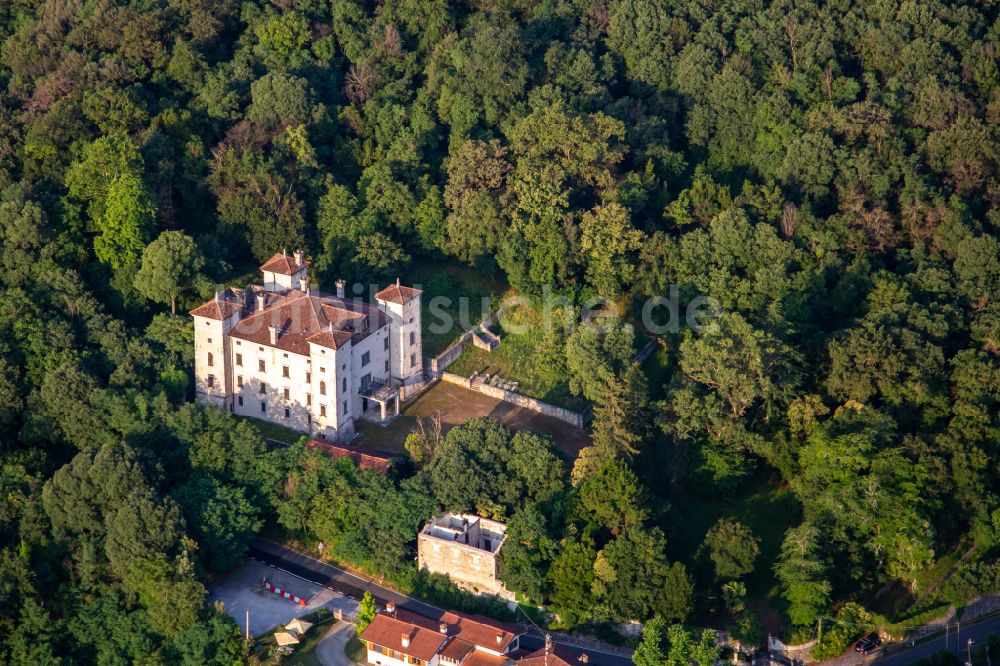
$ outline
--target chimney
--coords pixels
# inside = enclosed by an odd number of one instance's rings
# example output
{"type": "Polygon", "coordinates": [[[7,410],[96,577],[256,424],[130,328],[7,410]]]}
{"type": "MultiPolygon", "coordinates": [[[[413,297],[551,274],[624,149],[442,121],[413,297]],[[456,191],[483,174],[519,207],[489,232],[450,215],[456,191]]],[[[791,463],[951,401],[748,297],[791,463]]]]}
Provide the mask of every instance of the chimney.
{"type": "Polygon", "coordinates": [[[439,630],[441,634],[447,635],[448,633],[448,627],[447,623],[443,622],[440,622],[439,626],[439,630]]]}
{"type": "Polygon", "coordinates": [[[586,664],[589,662],[589,658],[587,654],[585,653],[581,653],[579,657],[579,662],[586,664]]]}
{"type": "Polygon", "coordinates": [[[278,327],[274,325],[269,326],[270,340],[270,345],[275,345],[277,341],[278,337],[278,327]]]}
{"type": "Polygon", "coordinates": [[[387,615],[393,616],[396,610],[395,606],[395,602],[391,600],[386,601],[385,611],[387,615]]]}
{"type": "Polygon", "coordinates": [[[300,250],[298,250],[293,253],[293,258],[296,264],[302,267],[303,263],[303,252],[300,250]]]}
{"type": "Polygon", "coordinates": [[[408,648],[410,644],[410,637],[408,633],[403,633],[401,640],[403,649],[404,648],[408,648]]]}
{"type": "Polygon", "coordinates": [[[266,298],[265,294],[261,292],[262,293],[257,293],[256,297],[257,311],[260,312],[264,310],[266,303],[266,298]]]}
{"type": "Polygon", "coordinates": [[[396,284],[397,288],[400,287],[400,278],[397,276],[396,284]]]}
{"type": "Polygon", "coordinates": [[[304,278],[300,278],[299,283],[299,289],[304,293],[309,294],[309,289],[307,280],[304,278]]]}
{"type": "Polygon", "coordinates": [[[346,282],[342,279],[338,279],[335,284],[336,284],[336,293],[337,297],[342,299],[345,298],[345,290],[346,282]]]}

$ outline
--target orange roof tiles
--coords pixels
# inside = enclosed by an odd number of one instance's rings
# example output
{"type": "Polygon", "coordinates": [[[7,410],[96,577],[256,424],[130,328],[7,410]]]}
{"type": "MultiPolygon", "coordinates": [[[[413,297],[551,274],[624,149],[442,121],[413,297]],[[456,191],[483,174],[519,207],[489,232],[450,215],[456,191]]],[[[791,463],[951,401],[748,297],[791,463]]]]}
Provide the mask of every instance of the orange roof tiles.
{"type": "Polygon", "coordinates": [[[429,662],[448,638],[436,631],[400,620],[385,614],[379,613],[360,635],[361,640],[394,650],[429,662]],[[409,641],[407,647],[402,646],[404,635],[409,641]]]}
{"type": "Polygon", "coordinates": [[[397,282],[376,293],[375,298],[381,300],[399,304],[403,304],[419,296],[422,292],[421,290],[406,286],[402,286],[397,282]]]}
{"type": "Polygon", "coordinates": [[[272,346],[291,352],[303,355],[309,355],[309,342],[333,349],[338,349],[350,340],[359,341],[387,324],[389,320],[386,314],[372,306],[350,302],[324,294],[311,295],[298,290],[290,290],[285,292],[257,292],[265,298],[264,308],[244,318],[234,326],[231,333],[232,337],[260,345],[272,346]],[[271,326],[278,328],[275,343],[271,343],[271,326]],[[358,321],[368,321],[368,326],[361,326],[358,321]]]}
{"type": "Polygon", "coordinates": [[[435,621],[408,611],[400,609],[395,612],[398,619],[429,628],[435,628],[441,622],[448,624],[448,635],[486,649],[498,652],[504,652],[515,637],[521,633],[513,626],[478,615],[474,616],[452,611],[445,612],[439,621],[435,621]],[[499,634],[500,640],[496,640],[499,634]]]}
{"type": "Polygon", "coordinates": [[[519,666],[582,666],[589,661],[580,657],[585,654],[585,650],[557,643],[553,643],[548,656],[544,647],[522,658],[517,662],[519,666]]]}
{"type": "Polygon", "coordinates": [[[217,294],[215,298],[189,312],[194,316],[199,316],[219,320],[226,319],[242,309],[243,299],[242,290],[235,290],[228,288],[217,294]]]}
{"type": "Polygon", "coordinates": [[[277,253],[260,266],[260,270],[277,273],[285,275],[292,275],[309,266],[311,262],[303,260],[302,263],[297,262],[294,255],[288,255],[285,253],[277,253]]]}

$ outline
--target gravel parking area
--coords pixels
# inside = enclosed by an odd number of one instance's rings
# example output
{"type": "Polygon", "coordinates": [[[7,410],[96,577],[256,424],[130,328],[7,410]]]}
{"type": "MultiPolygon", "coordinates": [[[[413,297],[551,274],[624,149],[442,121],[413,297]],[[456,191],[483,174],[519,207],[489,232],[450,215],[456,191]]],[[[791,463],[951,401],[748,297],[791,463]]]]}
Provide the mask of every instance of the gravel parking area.
{"type": "Polygon", "coordinates": [[[323,607],[343,612],[345,619],[352,618],[357,610],[357,601],[269,566],[248,559],[245,564],[224,575],[213,580],[208,584],[210,602],[221,601],[226,612],[245,630],[247,608],[250,613],[250,631],[253,636],[261,635],[278,626],[323,607]],[[265,577],[274,585],[304,599],[308,603],[304,607],[262,588],[261,583],[265,577]]]}

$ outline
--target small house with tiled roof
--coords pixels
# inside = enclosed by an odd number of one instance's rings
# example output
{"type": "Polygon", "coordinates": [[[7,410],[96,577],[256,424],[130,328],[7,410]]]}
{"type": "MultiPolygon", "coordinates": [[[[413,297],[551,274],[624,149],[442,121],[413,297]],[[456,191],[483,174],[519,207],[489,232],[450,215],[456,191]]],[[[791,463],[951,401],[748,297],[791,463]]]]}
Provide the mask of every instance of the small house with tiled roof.
{"type": "Polygon", "coordinates": [[[456,612],[445,612],[438,621],[396,608],[390,601],[384,612],[379,613],[359,637],[366,644],[368,665],[378,666],[504,666],[513,663],[511,655],[518,650],[521,632],[517,628],[485,617],[468,615],[456,612]]]}
{"type": "Polygon", "coordinates": [[[554,642],[547,636],[544,646],[538,650],[522,657],[517,662],[518,666],[589,666],[589,657],[586,651],[582,648],[567,645],[554,642]]]}
{"type": "Polygon", "coordinates": [[[238,414],[275,422],[316,438],[343,442],[354,436],[359,418],[386,423],[398,412],[402,391],[420,381],[423,374],[420,329],[420,290],[396,283],[376,293],[373,303],[346,297],[344,281],[338,281],[335,295],[310,288],[308,271],[311,264],[301,252],[278,253],[260,266],[264,284],[220,290],[213,299],[191,311],[195,326],[196,400],[238,414]]]}

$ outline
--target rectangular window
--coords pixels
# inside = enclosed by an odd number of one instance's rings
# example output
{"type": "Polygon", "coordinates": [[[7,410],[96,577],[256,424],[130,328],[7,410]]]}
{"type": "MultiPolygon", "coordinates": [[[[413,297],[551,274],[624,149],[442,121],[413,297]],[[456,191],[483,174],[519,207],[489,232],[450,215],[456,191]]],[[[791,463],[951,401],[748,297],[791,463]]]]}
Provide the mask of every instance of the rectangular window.
{"type": "Polygon", "coordinates": [[[210,367],[214,366],[214,356],[210,351],[207,356],[207,365],[210,367]]]}
{"type": "Polygon", "coordinates": [[[362,367],[367,366],[370,362],[370,352],[365,352],[362,354],[361,361],[361,365],[362,367]]]}
{"type": "Polygon", "coordinates": [[[243,401],[243,397],[242,396],[238,396],[237,401],[238,401],[238,405],[242,407],[244,403],[243,401]]]}
{"type": "Polygon", "coordinates": [[[266,402],[263,402],[263,400],[260,404],[262,413],[266,413],[266,402]]]}
{"type": "Polygon", "coordinates": [[[384,350],[388,350],[389,348],[390,342],[388,336],[383,340],[384,344],[384,350]]]}
{"type": "Polygon", "coordinates": [[[411,354],[410,361],[410,366],[415,368],[416,364],[416,354],[411,354]]]}
{"type": "Polygon", "coordinates": [[[214,387],[215,382],[215,378],[214,375],[208,375],[207,380],[207,385],[209,388],[214,387]]]}
{"type": "Polygon", "coordinates": [[[342,379],[342,392],[347,392],[347,382],[346,377],[342,379]]]}
{"type": "Polygon", "coordinates": [[[386,360],[384,364],[384,368],[385,372],[389,372],[390,370],[390,361],[388,360],[386,360]]]}
{"type": "Polygon", "coordinates": [[[415,342],[415,331],[411,331],[409,335],[409,344],[414,346],[415,342]]]}
{"type": "Polygon", "coordinates": [[[260,373],[261,372],[265,372],[266,370],[266,365],[264,360],[260,358],[258,365],[260,373]]]}
{"type": "Polygon", "coordinates": [[[284,410],[284,415],[286,419],[290,417],[290,409],[286,407],[284,410]]]}
{"type": "Polygon", "coordinates": [[[311,372],[306,372],[306,382],[307,384],[311,384],[311,372]]]}
{"type": "Polygon", "coordinates": [[[344,401],[342,405],[343,413],[345,416],[348,412],[348,402],[344,401]]]}
{"type": "Polygon", "coordinates": [[[306,394],[306,402],[307,406],[311,406],[312,402],[311,398],[311,394],[306,394]]]}
{"type": "Polygon", "coordinates": [[[364,389],[364,387],[368,387],[371,383],[371,373],[366,373],[368,374],[363,375],[361,379],[361,385],[364,389]]]}
{"type": "Polygon", "coordinates": [[[320,416],[325,418],[326,414],[326,406],[321,404],[320,409],[320,416]]]}
{"type": "Polygon", "coordinates": [[[284,388],[283,392],[283,396],[285,400],[289,400],[290,398],[290,391],[288,388],[284,388]]]}
{"type": "Polygon", "coordinates": [[[261,383],[259,387],[259,393],[263,394],[266,393],[266,383],[262,382],[261,383]]]}
{"type": "Polygon", "coordinates": [[[243,376],[240,374],[237,378],[237,387],[242,388],[244,384],[243,376]]]}
{"type": "Polygon", "coordinates": [[[243,363],[243,358],[241,353],[237,353],[236,356],[236,365],[242,367],[243,363]]]}
{"type": "Polygon", "coordinates": [[[282,371],[282,375],[285,379],[290,377],[289,371],[289,367],[287,366],[283,366],[282,371]]]}

